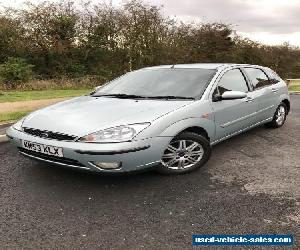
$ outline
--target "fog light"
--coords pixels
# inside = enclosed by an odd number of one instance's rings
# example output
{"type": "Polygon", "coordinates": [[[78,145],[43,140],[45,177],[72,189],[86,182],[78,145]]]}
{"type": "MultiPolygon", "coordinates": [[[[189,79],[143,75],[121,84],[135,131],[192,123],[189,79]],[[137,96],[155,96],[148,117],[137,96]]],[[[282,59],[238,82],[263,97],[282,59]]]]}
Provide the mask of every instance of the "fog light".
{"type": "Polygon", "coordinates": [[[104,169],[117,169],[121,167],[121,162],[105,163],[107,162],[93,162],[93,164],[99,168],[104,169]]]}

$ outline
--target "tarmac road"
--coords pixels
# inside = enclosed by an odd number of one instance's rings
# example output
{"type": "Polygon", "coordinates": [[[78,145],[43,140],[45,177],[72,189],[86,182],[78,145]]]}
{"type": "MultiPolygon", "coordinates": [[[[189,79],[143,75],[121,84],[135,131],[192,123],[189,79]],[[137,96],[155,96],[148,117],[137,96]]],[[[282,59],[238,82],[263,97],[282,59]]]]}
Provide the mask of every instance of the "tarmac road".
{"type": "Polygon", "coordinates": [[[279,234],[292,233],[296,239],[294,249],[300,248],[300,133],[300,96],[292,95],[292,110],[284,127],[274,130],[260,127],[226,141],[214,147],[212,157],[206,166],[200,170],[190,174],[178,176],[163,176],[151,172],[121,176],[105,176],[52,166],[46,166],[22,157],[9,143],[0,143],[0,249],[186,249],[198,249],[191,245],[192,234],[216,234],[220,233],[235,234],[279,234]]]}

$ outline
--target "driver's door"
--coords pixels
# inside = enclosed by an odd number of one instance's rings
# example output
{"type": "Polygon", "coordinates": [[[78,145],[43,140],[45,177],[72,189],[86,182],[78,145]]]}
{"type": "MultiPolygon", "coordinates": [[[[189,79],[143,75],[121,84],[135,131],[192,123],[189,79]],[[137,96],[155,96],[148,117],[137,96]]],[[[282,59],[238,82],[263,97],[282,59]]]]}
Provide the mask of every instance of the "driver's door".
{"type": "Polygon", "coordinates": [[[253,94],[250,90],[245,78],[240,69],[232,69],[224,73],[224,74],[219,81],[216,88],[214,90],[211,102],[212,107],[216,126],[215,142],[223,138],[229,136],[238,132],[258,122],[256,114],[258,107],[257,103],[253,94]],[[222,95],[226,91],[239,91],[246,92],[247,96],[246,98],[230,100],[214,100],[214,95],[222,95]]]}

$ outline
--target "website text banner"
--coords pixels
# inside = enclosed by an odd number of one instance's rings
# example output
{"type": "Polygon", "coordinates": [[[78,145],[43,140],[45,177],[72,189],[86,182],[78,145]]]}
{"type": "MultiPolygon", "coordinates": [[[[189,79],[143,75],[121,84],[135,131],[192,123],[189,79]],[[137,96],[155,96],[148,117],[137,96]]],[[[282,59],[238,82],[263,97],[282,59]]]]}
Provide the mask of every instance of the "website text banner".
{"type": "Polygon", "coordinates": [[[224,235],[193,235],[193,245],[198,246],[254,246],[292,246],[294,240],[292,235],[255,235],[224,235]]]}

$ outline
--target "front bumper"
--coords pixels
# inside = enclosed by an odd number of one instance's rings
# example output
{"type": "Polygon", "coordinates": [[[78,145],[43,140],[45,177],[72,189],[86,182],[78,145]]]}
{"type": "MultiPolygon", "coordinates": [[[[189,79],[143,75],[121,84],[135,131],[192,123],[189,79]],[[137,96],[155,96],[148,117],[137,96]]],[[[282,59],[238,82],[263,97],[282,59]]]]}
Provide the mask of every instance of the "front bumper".
{"type": "Polygon", "coordinates": [[[159,164],[161,157],[171,138],[169,137],[155,137],[147,139],[135,141],[118,143],[87,143],[68,141],[61,141],[51,140],[33,136],[17,130],[10,128],[6,131],[7,136],[15,146],[19,148],[20,153],[28,157],[38,160],[58,165],[82,169],[99,172],[108,172],[112,173],[117,172],[127,172],[139,170],[152,167],[159,164]],[[44,154],[36,153],[22,149],[22,140],[63,148],[64,158],[51,157],[44,154]],[[120,162],[121,164],[120,168],[116,169],[106,169],[100,168],[93,164],[93,162],[102,162],[109,163],[120,162]]]}

